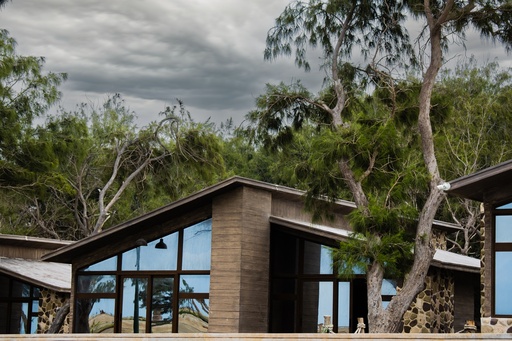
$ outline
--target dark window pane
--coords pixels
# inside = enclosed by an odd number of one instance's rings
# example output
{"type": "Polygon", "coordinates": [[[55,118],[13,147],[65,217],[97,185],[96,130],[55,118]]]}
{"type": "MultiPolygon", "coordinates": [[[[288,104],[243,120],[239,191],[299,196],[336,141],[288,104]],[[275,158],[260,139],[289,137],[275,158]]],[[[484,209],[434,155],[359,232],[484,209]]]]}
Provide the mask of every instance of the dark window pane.
{"type": "Polygon", "coordinates": [[[270,322],[271,323],[270,332],[275,333],[292,333],[296,332],[295,319],[295,308],[296,301],[292,300],[272,300],[272,310],[271,314],[272,318],[270,322]]]}
{"type": "Polygon", "coordinates": [[[294,279],[274,279],[272,285],[272,293],[280,296],[281,295],[285,295],[285,297],[292,298],[296,293],[296,280],[294,279]]]}
{"type": "Polygon", "coordinates": [[[332,327],[333,305],[333,282],[304,282],[303,287],[303,311],[302,316],[303,326],[301,332],[310,333],[325,332],[327,328],[332,327]]]}
{"type": "Polygon", "coordinates": [[[7,334],[8,332],[8,325],[7,321],[8,311],[7,312],[8,307],[7,303],[3,302],[0,302],[0,334],[7,334]]]}
{"type": "Polygon", "coordinates": [[[77,293],[115,293],[116,279],[115,275],[81,275],[77,277],[77,293]]]}
{"type": "Polygon", "coordinates": [[[76,299],[74,322],[74,333],[114,333],[114,325],[115,299],[105,298],[99,299],[76,299]]]}
{"type": "Polygon", "coordinates": [[[209,311],[209,299],[179,299],[179,306],[178,331],[180,333],[205,333],[208,331],[209,311]]]}
{"type": "Polygon", "coordinates": [[[339,282],[338,285],[338,333],[349,333],[350,315],[350,282],[339,282]]]}
{"type": "Polygon", "coordinates": [[[146,294],[148,286],[148,282],[147,278],[126,278],[123,280],[122,313],[122,333],[144,333],[146,324],[146,311],[147,305],[146,294]]]}
{"type": "Polygon", "coordinates": [[[23,303],[19,302],[12,302],[11,305],[10,331],[11,334],[25,334],[30,331],[27,331],[27,323],[29,318],[28,315],[28,303],[24,302],[23,303]]]}
{"type": "Polygon", "coordinates": [[[80,270],[85,271],[116,271],[117,269],[117,256],[113,256],[113,257],[107,259],[91,265],[80,270]]]}
{"type": "Polygon", "coordinates": [[[20,282],[13,280],[12,283],[12,297],[30,297],[31,292],[31,288],[30,285],[20,282]]]}
{"type": "Polygon", "coordinates": [[[182,270],[210,270],[211,250],[211,219],[205,221],[189,227],[184,230],[183,251],[182,270]]]}
{"type": "Polygon", "coordinates": [[[495,238],[496,242],[512,242],[512,216],[506,215],[504,216],[495,216],[496,230],[496,234],[495,238]]]}
{"type": "Polygon", "coordinates": [[[181,275],[180,278],[180,283],[179,288],[180,292],[185,293],[209,293],[210,277],[209,275],[181,275]]]}
{"type": "Polygon", "coordinates": [[[167,247],[166,249],[156,248],[154,247],[160,242],[160,238],[147,244],[149,245],[139,247],[139,255],[137,258],[137,248],[134,248],[123,253],[122,258],[122,270],[128,271],[139,270],[176,270],[177,266],[178,238],[178,233],[174,233],[161,238],[167,247]]]}
{"type": "Polygon", "coordinates": [[[9,297],[9,285],[10,281],[8,277],[0,275],[0,297],[9,297]]]}
{"type": "Polygon", "coordinates": [[[498,315],[512,315],[512,274],[511,270],[512,258],[512,252],[496,252],[495,257],[495,313],[498,315]]]}
{"type": "Polygon", "coordinates": [[[153,278],[153,285],[151,323],[151,331],[154,333],[172,333],[173,314],[172,309],[173,296],[174,278],[169,277],[167,278],[153,278]]]}
{"type": "Polygon", "coordinates": [[[272,230],[271,249],[271,269],[273,274],[298,274],[298,245],[299,243],[297,238],[281,231],[277,230],[272,230]]]}
{"type": "Polygon", "coordinates": [[[332,260],[330,248],[326,246],[319,244],[307,241],[305,241],[304,250],[304,274],[332,274],[332,260]]]}

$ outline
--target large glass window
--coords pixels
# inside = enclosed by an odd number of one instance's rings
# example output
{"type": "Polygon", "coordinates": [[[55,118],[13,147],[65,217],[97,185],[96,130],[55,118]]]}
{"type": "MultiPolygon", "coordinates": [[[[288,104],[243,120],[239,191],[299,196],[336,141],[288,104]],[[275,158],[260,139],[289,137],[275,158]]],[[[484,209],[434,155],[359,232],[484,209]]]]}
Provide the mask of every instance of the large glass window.
{"type": "Polygon", "coordinates": [[[85,267],[77,272],[74,333],[133,333],[156,332],[160,333],[173,332],[206,332],[208,328],[211,245],[211,219],[148,242],[141,240],[134,241],[134,247],[100,262],[85,267]]]}
{"type": "Polygon", "coordinates": [[[512,292],[510,289],[512,285],[512,203],[510,203],[496,208],[494,212],[494,242],[493,249],[494,255],[493,259],[494,263],[493,271],[494,283],[494,302],[493,307],[495,315],[508,316],[512,316],[512,292]]]}
{"type": "Polygon", "coordinates": [[[339,333],[349,333],[351,326],[351,279],[342,280],[334,273],[331,253],[332,247],[308,240],[304,237],[294,235],[275,226],[271,233],[271,301],[270,332],[297,333],[295,332],[318,333],[332,331],[339,333]]]}
{"type": "Polygon", "coordinates": [[[39,288],[16,280],[8,276],[0,275],[0,334],[32,334],[37,332],[38,324],[37,326],[40,293],[39,288]]]}

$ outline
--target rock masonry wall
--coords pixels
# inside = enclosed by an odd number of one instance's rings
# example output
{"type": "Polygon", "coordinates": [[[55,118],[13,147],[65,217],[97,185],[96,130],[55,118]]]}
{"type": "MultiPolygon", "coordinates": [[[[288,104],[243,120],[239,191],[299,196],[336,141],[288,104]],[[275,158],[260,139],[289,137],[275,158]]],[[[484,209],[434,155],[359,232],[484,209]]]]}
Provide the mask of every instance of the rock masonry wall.
{"type": "Polygon", "coordinates": [[[419,293],[409,309],[404,315],[403,320],[403,333],[454,333],[454,278],[446,271],[437,269],[430,272],[425,281],[425,289],[419,293]]]}
{"type": "MultiPolygon", "coordinates": [[[[39,307],[38,318],[38,334],[45,333],[48,331],[59,308],[62,307],[69,295],[60,293],[47,289],[42,289],[39,307]]],[[[69,313],[64,323],[59,332],[61,334],[70,332],[69,323],[69,313]]]]}

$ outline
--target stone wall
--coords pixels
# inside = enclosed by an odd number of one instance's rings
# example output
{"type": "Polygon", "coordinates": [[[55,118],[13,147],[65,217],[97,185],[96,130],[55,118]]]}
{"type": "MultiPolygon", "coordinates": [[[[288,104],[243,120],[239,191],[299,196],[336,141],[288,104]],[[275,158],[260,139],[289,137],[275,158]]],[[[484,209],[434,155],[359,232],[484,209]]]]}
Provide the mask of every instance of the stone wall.
{"type": "Polygon", "coordinates": [[[454,280],[448,271],[437,269],[429,270],[429,273],[425,280],[425,289],[419,293],[404,316],[403,321],[403,333],[454,333],[454,280]]]}
{"type": "MultiPolygon", "coordinates": [[[[38,318],[38,334],[42,334],[46,333],[49,329],[58,310],[65,302],[69,298],[69,294],[58,293],[54,291],[47,289],[42,289],[39,307],[38,318]]],[[[66,333],[70,333],[69,322],[69,313],[65,321],[64,325],[60,328],[59,334],[66,333]]]]}
{"type": "Polygon", "coordinates": [[[485,317],[481,317],[481,333],[492,333],[497,334],[508,333],[512,333],[512,318],[499,318],[485,317]]]}

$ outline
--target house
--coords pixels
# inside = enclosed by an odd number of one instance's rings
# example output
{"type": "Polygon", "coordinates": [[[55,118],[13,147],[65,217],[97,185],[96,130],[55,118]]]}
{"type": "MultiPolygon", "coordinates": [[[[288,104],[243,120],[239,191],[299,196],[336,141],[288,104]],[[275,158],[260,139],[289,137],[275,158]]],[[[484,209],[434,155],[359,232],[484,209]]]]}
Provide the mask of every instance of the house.
{"type": "Polygon", "coordinates": [[[512,333],[512,201],[512,159],[500,164],[450,182],[449,194],[481,202],[483,207],[484,218],[482,224],[481,281],[482,285],[481,294],[481,331],[487,333],[512,333]]]}
{"type": "MultiPolygon", "coordinates": [[[[209,332],[214,333],[321,332],[332,329],[335,333],[354,332],[357,327],[357,318],[366,316],[366,282],[363,274],[344,279],[333,272],[329,249],[350,237],[351,229],[346,216],[356,207],[352,202],[339,200],[331,206],[332,219],[313,223],[311,215],[304,208],[302,191],[239,177],[233,177],[154,211],[44,255],[43,261],[72,264],[71,304],[71,333],[209,332]]],[[[445,251],[444,235],[457,228],[451,224],[436,221],[435,230],[438,247],[425,288],[404,317],[404,332],[452,332],[462,329],[465,320],[474,318],[478,304],[474,298],[479,282],[479,261],[445,251]]],[[[387,279],[381,296],[385,303],[395,294],[401,279],[387,279]]]]}
{"type": "MultiPolygon", "coordinates": [[[[51,321],[55,313],[69,297],[71,289],[71,268],[69,264],[43,262],[39,259],[47,253],[70,244],[71,242],[32,237],[0,234],[0,334],[20,334],[43,333],[50,327],[51,321]]],[[[66,324],[61,332],[68,332],[66,324]]]]}

